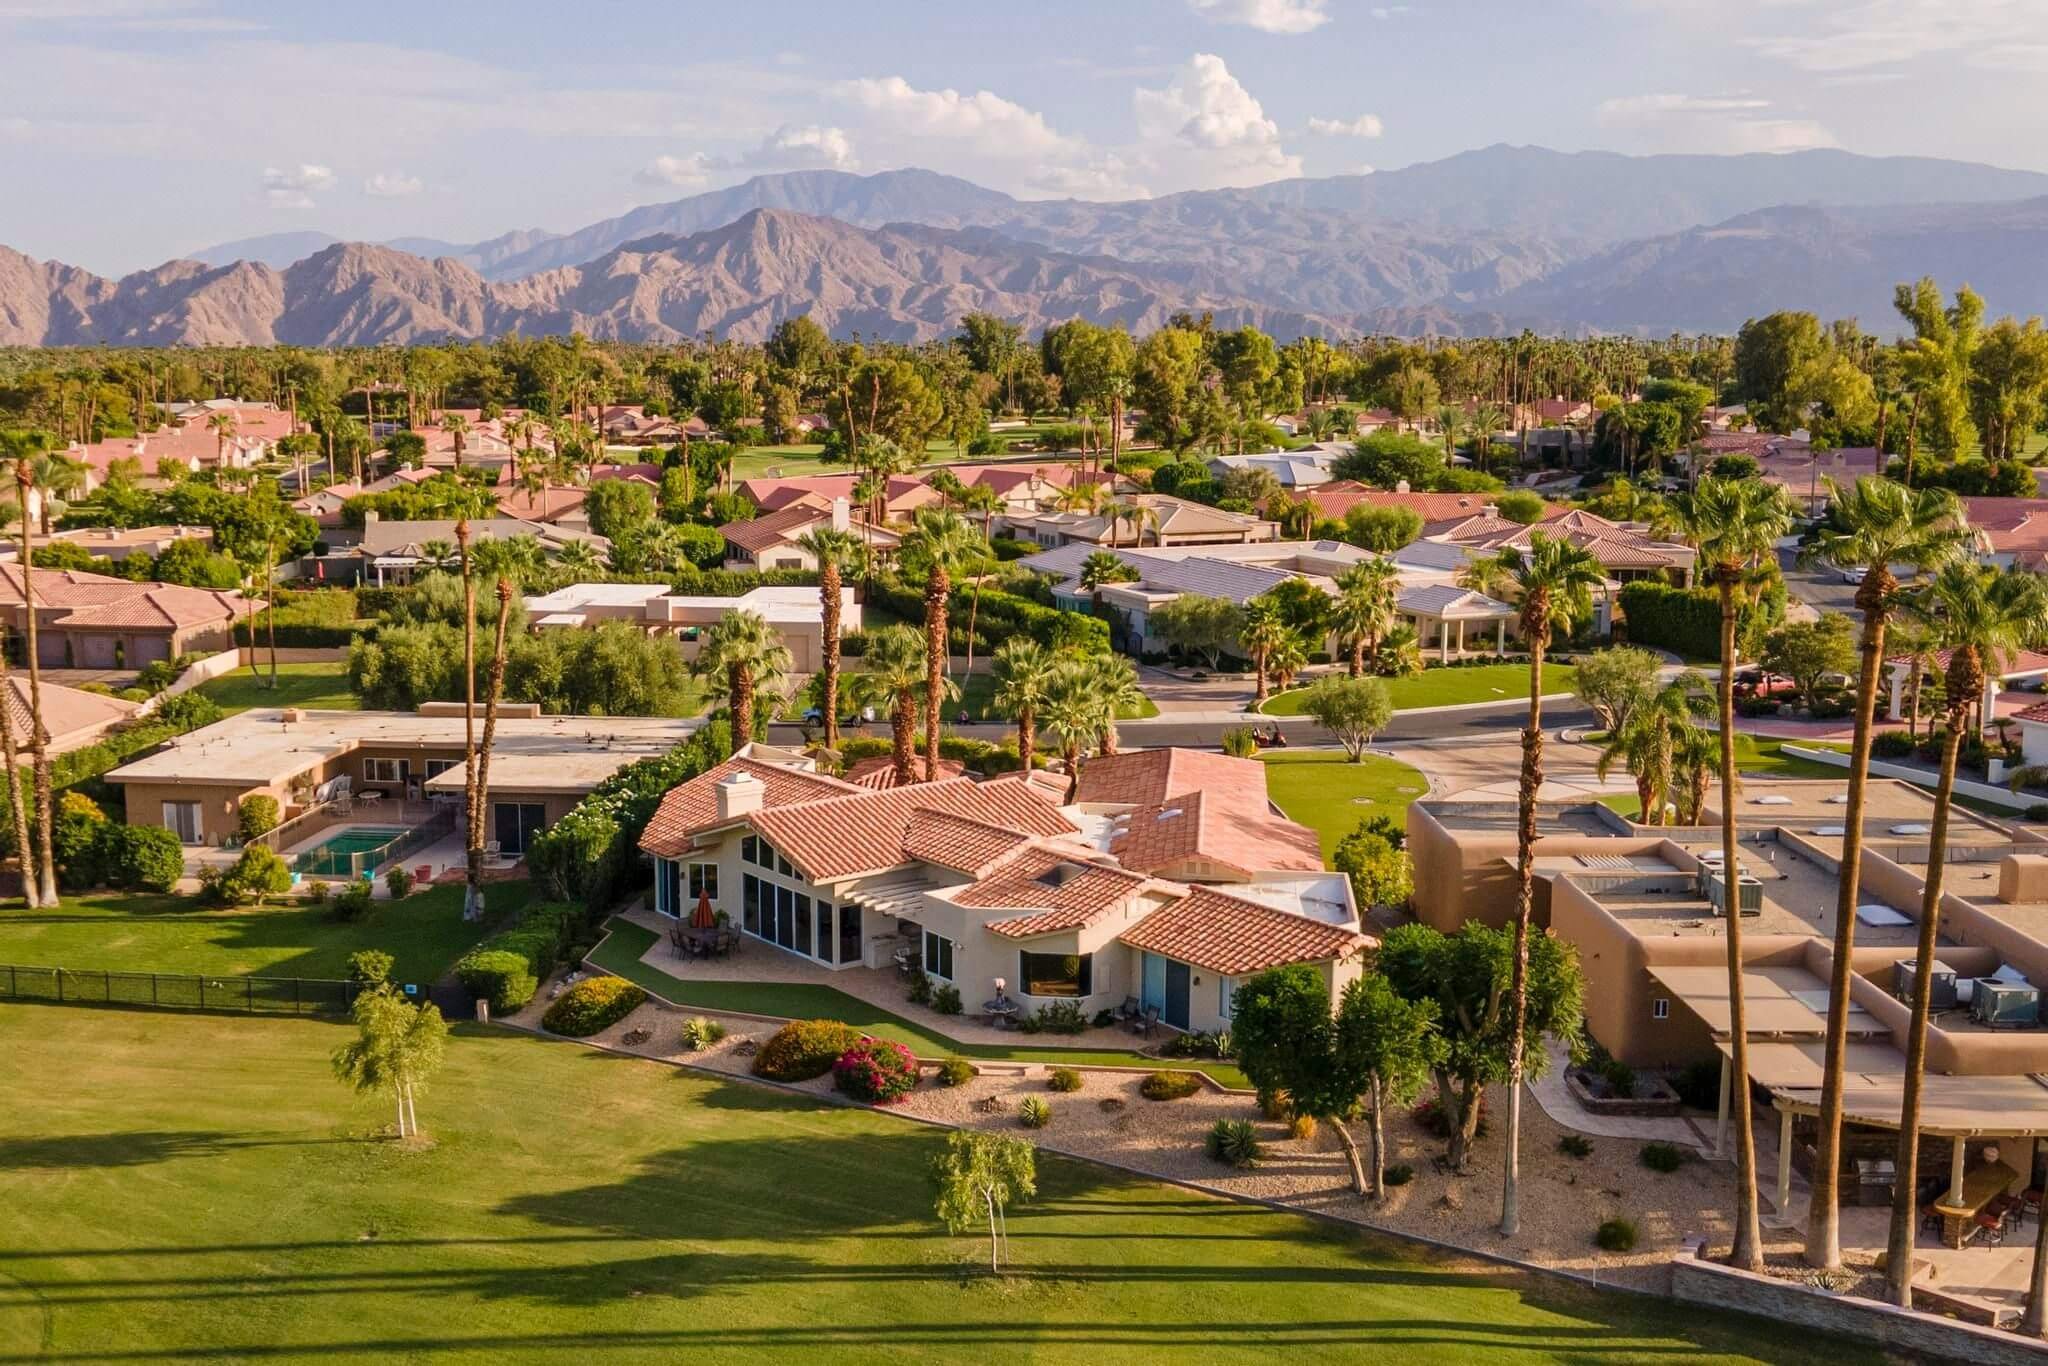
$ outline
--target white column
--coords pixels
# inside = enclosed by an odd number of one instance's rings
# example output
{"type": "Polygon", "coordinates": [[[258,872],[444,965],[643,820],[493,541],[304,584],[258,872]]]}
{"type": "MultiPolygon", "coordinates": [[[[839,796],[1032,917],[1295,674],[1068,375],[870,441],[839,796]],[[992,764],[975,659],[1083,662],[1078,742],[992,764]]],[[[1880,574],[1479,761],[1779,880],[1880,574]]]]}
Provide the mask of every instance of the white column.
{"type": "Polygon", "coordinates": [[[1993,673],[1987,676],[1982,703],[1982,716],[1986,727],[1990,727],[1996,720],[1995,704],[2000,688],[2000,679],[1993,673]]]}
{"type": "Polygon", "coordinates": [[[1505,654],[1505,617],[1497,621],[1497,629],[1496,652],[1497,656],[1505,654]]]}
{"type": "Polygon", "coordinates": [[[1458,626],[1458,650],[1461,656],[1464,654],[1466,647],[1466,634],[1464,621],[1461,619],[1458,626]]]}
{"type": "Polygon", "coordinates": [[[1959,1135],[1953,1142],[1951,1172],[1951,1184],[1947,1203],[1958,1205],[1962,1203],[1964,1192],[1964,1172],[1966,1153],[1966,1144],[1959,1135]]]}
{"type": "Polygon", "coordinates": [[[1439,632],[1440,638],[1440,663],[1448,662],[1449,642],[1449,623],[1447,619],[1440,619],[1440,628],[1439,632]]]}
{"type": "Polygon", "coordinates": [[[1730,1058],[1724,1054],[1721,1059],[1720,1085],[1714,1156],[1718,1159],[1727,1156],[1728,1125],[1732,1096],[1732,1064],[1730,1058]]]}
{"type": "Polygon", "coordinates": [[[1779,1219],[1785,1219],[1790,1197],[1790,1183],[1792,1163],[1793,1112],[1789,1109],[1780,1109],[1779,1116],[1778,1166],[1776,1190],[1776,1214],[1779,1219]]]}
{"type": "Polygon", "coordinates": [[[1894,721],[1904,720],[1904,705],[1910,682],[1909,671],[1917,666],[1917,660],[1904,664],[1895,664],[1889,669],[1891,684],[1887,718],[1894,721]]]}

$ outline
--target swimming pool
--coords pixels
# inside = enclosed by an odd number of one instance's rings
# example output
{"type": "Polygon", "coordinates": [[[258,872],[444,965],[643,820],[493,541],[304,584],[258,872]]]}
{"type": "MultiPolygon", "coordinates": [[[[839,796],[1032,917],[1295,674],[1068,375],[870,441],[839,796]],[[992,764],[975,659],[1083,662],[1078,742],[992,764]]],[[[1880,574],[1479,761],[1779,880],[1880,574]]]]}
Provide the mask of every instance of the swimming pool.
{"type": "Polygon", "coordinates": [[[354,877],[362,870],[372,870],[387,857],[380,852],[394,844],[408,832],[402,827],[352,826],[329,837],[313,848],[300,853],[293,862],[294,870],[307,875],[333,877],[354,877]]]}

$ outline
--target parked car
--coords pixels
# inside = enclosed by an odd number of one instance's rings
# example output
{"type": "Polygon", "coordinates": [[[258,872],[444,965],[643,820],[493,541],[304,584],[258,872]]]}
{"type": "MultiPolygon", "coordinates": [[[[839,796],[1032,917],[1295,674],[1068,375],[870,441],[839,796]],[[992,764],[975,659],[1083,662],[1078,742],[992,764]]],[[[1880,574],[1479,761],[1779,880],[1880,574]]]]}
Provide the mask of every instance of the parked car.
{"type": "Polygon", "coordinates": [[[1860,585],[1867,576],[1867,568],[1862,566],[1855,566],[1841,570],[1841,578],[1844,583],[1854,585],[1860,585]]]}

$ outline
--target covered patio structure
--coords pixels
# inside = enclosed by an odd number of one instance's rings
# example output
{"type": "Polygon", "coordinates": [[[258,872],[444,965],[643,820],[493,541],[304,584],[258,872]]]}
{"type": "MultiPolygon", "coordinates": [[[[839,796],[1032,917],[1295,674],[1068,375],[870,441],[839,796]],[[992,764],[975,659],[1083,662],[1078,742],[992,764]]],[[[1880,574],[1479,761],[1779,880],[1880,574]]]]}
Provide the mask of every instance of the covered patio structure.
{"type": "Polygon", "coordinates": [[[1412,624],[1419,645],[1424,649],[1437,648],[1440,662],[1467,652],[1469,635],[1477,635],[1482,642],[1491,627],[1493,653],[1504,653],[1508,625],[1516,618],[1515,608],[1472,590],[1449,584],[1431,584],[1412,588],[1398,594],[1397,611],[1412,624]]]}

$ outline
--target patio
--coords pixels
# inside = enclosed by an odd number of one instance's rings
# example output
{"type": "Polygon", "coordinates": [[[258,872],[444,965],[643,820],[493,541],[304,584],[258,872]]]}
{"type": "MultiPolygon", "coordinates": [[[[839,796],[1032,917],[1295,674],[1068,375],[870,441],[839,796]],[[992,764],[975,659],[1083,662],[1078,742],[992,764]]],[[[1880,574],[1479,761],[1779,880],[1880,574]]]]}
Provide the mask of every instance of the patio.
{"type": "Polygon", "coordinates": [[[830,969],[757,938],[741,934],[739,946],[728,958],[681,958],[669,942],[668,932],[677,922],[641,904],[623,917],[658,936],[640,960],[645,967],[679,981],[721,981],[796,984],[831,988],[886,1011],[914,1019],[918,1026],[965,1044],[1016,1045],[1023,1039],[1036,1037],[1049,1047],[1128,1050],[1164,1041],[1173,1032],[1161,1025],[1148,1041],[1122,1026],[1090,1027],[1077,1034],[1024,1035],[1014,1028],[993,1028],[976,1012],[984,995],[962,984],[963,1014],[947,1017],[908,1002],[906,978],[896,969],[853,966],[830,969]]]}

